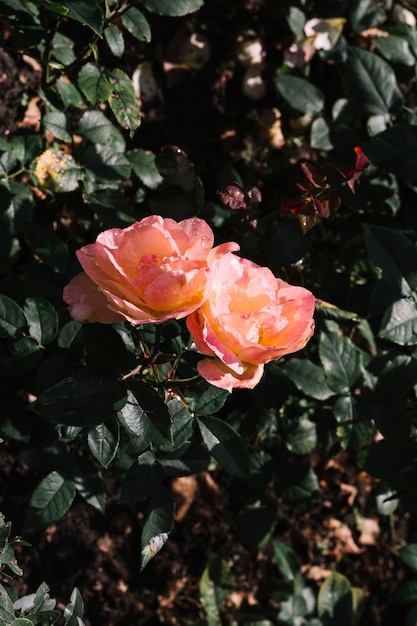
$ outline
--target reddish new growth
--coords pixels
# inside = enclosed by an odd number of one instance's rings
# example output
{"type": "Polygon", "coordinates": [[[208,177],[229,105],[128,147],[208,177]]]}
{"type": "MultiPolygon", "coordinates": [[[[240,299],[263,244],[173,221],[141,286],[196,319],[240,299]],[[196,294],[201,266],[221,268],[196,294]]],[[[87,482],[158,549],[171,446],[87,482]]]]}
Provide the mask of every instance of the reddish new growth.
{"type": "MultiPolygon", "coordinates": [[[[327,218],[339,209],[341,202],[339,191],[340,185],[329,181],[328,177],[317,167],[306,163],[301,163],[301,167],[305,175],[304,179],[296,183],[297,188],[303,192],[299,200],[282,202],[282,209],[300,217],[303,227],[308,230],[313,227],[318,217],[327,218]]],[[[331,168],[340,174],[352,193],[355,193],[355,183],[363,172],[369,167],[370,161],[362,151],[360,147],[355,147],[356,159],[353,167],[328,163],[324,165],[331,168]]]]}

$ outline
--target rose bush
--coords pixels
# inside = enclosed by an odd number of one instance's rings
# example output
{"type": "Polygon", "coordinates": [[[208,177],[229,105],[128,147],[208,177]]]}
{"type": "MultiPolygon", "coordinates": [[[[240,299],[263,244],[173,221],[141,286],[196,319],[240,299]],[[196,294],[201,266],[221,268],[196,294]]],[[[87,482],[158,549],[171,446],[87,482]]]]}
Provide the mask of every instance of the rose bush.
{"type": "Polygon", "coordinates": [[[74,277],[64,290],[63,297],[69,308],[71,316],[76,320],[109,323],[128,321],[134,324],[162,322],[171,319],[179,319],[188,315],[201,306],[208,295],[213,277],[211,267],[215,260],[240,247],[235,243],[226,243],[213,248],[214,238],[213,232],[206,222],[195,217],[178,223],[172,219],[155,215],[147,217],[125,229],[114,228],[101,233],[94,244],[86,245],[76,252],[84,272],[74,277]]]}
{"type": "Polygon", "coordinates": [[[216,261],[213,268],[214,276],[209,297],[202,306],[187,318],[187,327],[199,351],[213,358],[200,360],[198,370],[201,376],[213,385],[230,391],[234,388],[253,388],[262,377],[264,364],[303,348],[314,332],[314,297],[307,289],[289,284],[275,277],[268,268],[259,266],[248,260],[229,253],[216,261]]]}

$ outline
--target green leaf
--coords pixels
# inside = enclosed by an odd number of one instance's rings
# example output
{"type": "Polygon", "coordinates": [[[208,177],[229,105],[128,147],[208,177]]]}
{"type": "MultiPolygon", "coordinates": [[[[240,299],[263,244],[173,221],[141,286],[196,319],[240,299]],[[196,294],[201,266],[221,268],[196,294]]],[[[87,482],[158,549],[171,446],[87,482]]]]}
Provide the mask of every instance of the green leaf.
{"type": "Polygon", "coordinates": [[[93,193],[103,187],[107,188],[119,188],[120,182],[128,179],[131,171],[131,167],[129,162],[123,153],[115,152],[114,149],[108,147],[100,149],[95,146],[91,146],[84,151],[83,158],[83,164],[85,168],[85,182],[90,193],[93,193]]]}
{"type": "Polygon", "coordinates": [[[401,107],[403,99],[396,82],[395,73],[388,63],[374,53],[355,47],[350,49],[346,69],[346,76],[350,92],[353,100],[361,112],[372,114],[386,114],[397,110],[401,107]]]}
{"type": "Polygon", "coordinates": [[[325,620],[326,625],[331,626],[351,626],[353,617],[352,602],[352,596],[350,583],[346,577],[337,572],[333,572],[324,582],[321,586],[319,591],[317,604],[319,617],[325,620]]]}
{"type": "Polygon", "coordinates": [[[115,25],[111,25],[104,30],[104,36],[109,47],[113,55],[119,58],[123,55],[125,48],[125,44],[123,34],[119,27],[115,25]]]}
{"type": "Polygon", "coordinates": [[[322,333],[320,338],[319,351],[320,359],[323,366],[327,383],[330,388],[335,392],[339,394],[349,395],[351,389],[361,376],[361,361],[360,354],[348,337],[331,332],[333,333],[322,333]]]}
{"type": "Polygon", "coordinates": [[[8,624],[12,622],[15,618],[15,614],[13,606],[13,603],[4,586],[0,584],[0,619],[5,621],[4,623],[8,624]]]}
{"type": "Polygon", "coordinates": [[[147,514],[142,532],[141,541],[141,571],[146,565],[161,549],[167,540],[174,524],[175,508],[175,504],[171,493],[165,487],[161,486],[153,495],[150,501],[147,514]]]}
{"type": "Polygon", "coordinates": [[[400,556],[404,563],[409,567],[415,571],[417,571],[417,543],[411,543],[400,548],[400,556]]]}
{"type": "Polygon", "coordinates": [[[27,320],[23,310],[22,310],[20,306],[11,299],[4,295],[0,294],[0,338],[14,338],[22,335],[27,328],[27,320]]]}
{"type": "Polygon", "coordinates": [[[151,30],[148,22],[142,12],[134,7],[130,7],[127,11],[122,13],[121,18],[122,24],[131,35],[140,41],[151,42],[151,30]]]}
{"type": "Polygon", "coordinates": [[[158,460],[166,474],[171,477],[188,476],[198,474],[206,469],[210,462],[210,458],[205,448],[201,445],[195,442],[185,442],[173,451],[158,453],[158,460]]]}
{"type": "Polygon", "coordinates": [[[151,451],[147,451],[138,457],[137,461],[134,462],[126,474],[123,480],[121,489],[120,500],[122,502],[142,500],[148,498],[161,484],[163,477],[163,471],[162,467],[151,451]]]}
{"type": "Polygon", "coordinates": [[[409,580],[402,583],[397,590],[394,596],[394,601],[400,604],[408,604],[417,603],[417,581],[413,580],[409,580]]]}
{"type": "Polygon", "coordinates": [[[417,290],[417,250],[414,244],[400,233],[394,230],[374,225],[364,225],[367,249],[374,263],[382,270],[383,278],[397,285],[401,290],[402,295],[409,296],[413,290],[417,290]]]}
{"type": "Polygon", "coordinates": [[[102,103],[106,101],[112,92],[112,86],[108,77],[102,72],[97,64],[90,62],[83,66],[78,75],[77,82],[80,89],[89,102],[94,106],[102,103]]]}
{"type": "Polygon", "coordinates": [[[30,500],[26,514],[25,525],[25,531],[31,533],[44,528],[46,526],[60,519],[68,510],[74,500],[76,489],[73,479],[66,478],[54,470],[44,478],[35,490],[30,500]]]}
{"type": "Polygon", "coordinates": [[[46,227],[32,223],[25,231],[26,240],[29,246],[32,250],[45,264],[56,272],[65,271],[69,263],[69,255],[67,246],[56,234],[46,227]]]}
{"type": "MultiPolygon", "coordinates": [[[[233,589],[235,581],[232,571],[225,561],[216,556],[211,563],[204,571],[200,580],[199,589],[200,600],[209,621],[220,617],[220,610],[222,606],[227,599],[233,589]]],[[[217,623],[221,624],[221,620],[217,623]]]]}
{"type": "Polygon", "coordinates": [[[231,426],[222,420],[211,416],[200,416],[197,421],[201,434],[202,438],[210,453],[220,465],[233,475],[240,478],[246,478],[249,470],[249,456],[247,448],[240,436],[231,426]]]}
{"type": "Polygon", "coordinates": [[[299,419],[294,424],[290,424],[287,431],[286,436],[285,444],[288,450],[294,454],[303,455],[312,451],[317,446],[317,435],[315,423],[308,419],[299,419]]]}
{"type": "Polygon", "coordinates": [[[175,3],[170,0],[143,0],[142,5],[151,12],[161,15],[177,17],[193,13],[203,6],[205,0],[175,0],[175,3]]]}
{"type": "Polygon", "coordinates": [[[344,450],[357,450],[366,444],[372,436],[374,427],[373,421],[370,417],[370,411],[368,411],[365,417],[359,406],[358,400],[354,395],[340,396],[336,401],[333,410],[338,425],[336,433],[344,450]]]}
{"type": "Polygon", "coordinates": [[[65,66],[75,61],[76,57],[74,50],[74,42],[68,37],[59,32],[56,32],[52,40],[52,55],[54,59],[60,63],[65,66]]]}
{"type": "Polygon", "coordinates": [[[306,79],[290,75],[277,74],[275,77],[275,86],[278,92],[291,107],[305,114],[313,116],[317,115],[323,111],[325,101],[323,92],[306,79]]]}
{"type": "Polygon", "coordinates": [[[377,37],[375,40],[377,49],[389,62],[404,65],[410,67],[414,66],[416,60],[410,49],[410,48],[406,39],[402,37],[393,35],[389,35],[385,37],[377,37]]]}
{"type": "Polygon", "coordinates": [[[128,390],[127,402],[118,415],[120,420],[125,427],[144,442],[159,445],[165,443],[172,443],[172,418],[165,403],[156,391],[147,384],[136,382],[131,390],[128,390]]]}
{"type": "Polygon", "coordinates": [[[149,187],[151,189],[156,189],[161,183],[163,179],[158,170],[155,164],[155,155],[151,152],[141,149],[130,152],[126,155],[132,166],[134,172],[145,186],[149,187]]]}
{"type": "Polygon", "coordinates": [[[79,621],[83,618],[84,610],[84,605],[82,597],[79,590],[76,586],[72,592],[70,597],[70,601],[67,605],[64,610],[63,616],[65,620],[65,626],[82,626],[82,622],[79,621]]]}
{"type": "Polygon", "coordinates": [[[72,137],[68,129],[67,119],[65,113],[57,111],[53,111],[43,116],[42,121],[44,126],[53,136],[62,141],[67,142],[72,142],[72,137]]]}
{"type": "Polygon", "coordinates": [[[32,219],[34,202],[32,192],[25,184],[10,180],[4,180],[0,186],[0,208],[2,215],[2,221],[5,227],[12,234],[21,232],[25,227],[29,225],[32,219]]]}
{"type": "Polygon", "coordinates": [[[236,537],[247,549],[253,550],[262,547],[268,540],[273,530],[277,515],[276,502],[273,498],[264,495],[259,497],[254,496],[248,501],[238,515],[236,537]]]}
{"type": "Polygon", "coordinates": [[[198,415],[210,415],[217,412],[225,403],[230,394],[227,391],[214,386],[202,380],[198,382],[195,386],[187,388],[184,392],[184,396],[191,410],[198,415]]]}
{"type": "Polygon", "coordinates": [[[394,303],[384,314],[379,332],[379,337],[395,342],[397,344],[404,346],[417,344],[417,302],[413,299],[404,298],[394,303]]]}
{"type": "Polygon", "coordinates": [[[74,19],[92,30],[97,35],[101,38],[103,23],[103,13],[98,0],[89,0],[86,2],[83,0],[73,0],[65,2],[63,1],[60,3],[68,10],[66,14],[68,18],[74,19]]]}
{"type": "Polygon", "coordinates": [[[132,81],[125,72],[116,68],[109,73],[109,77],[112,84],[112,92],[108,100],[110,107],[118,122],[123,128],[130,131],[131,138],[135,130],[139,127],[141,120],[140,111],[137,105],[136,95],[132,81]]]}
{"type": "Polygon", "coordinates": [[[75,107],[79,109],[85,109],[86,105],[84,100],[80,92],[77,88],[72,82],[68,82],[65,77],[61,77],[56,83],[56,88],[59,95],[64,106],[64,109],[67,109],[71,106],[75,107]]]}
{"type": "Polygon", "coordinates": [[[86,502],[102,513],[105,511],[105,506],[106,494],[102,476],[93,463],[86,458],[80,457],[72,460],[72,473],[77,491],[86,502]]]}
{"type": "Polygon", "coordinates": [[[328,123],[324,117],[319,117],[314,119],[311,127],[310,141],[311,147],[318,150],[322,150],[329,151],[334,147],[332,142],[330,138],[330,127],[328,123]]]}
{"type": "Polygon", "coordinates": [[[10,626],[33,626],[33,622],[26,618],[17,618],[10,623],[10,626]]]}
{"type": "Polygon", "coordinates": [[[278,467],[277,476],[275,483],[275,490],[278,496],[283,498],[284,501],[292,503],[299,503],[307,501],[319,490],[319,485],[317,476],[312,468],[306,463],[302,461],[282,461],[278,467]]]}
{"type": "Polygon", "coordinates": [[[408,184],[417,185],[417,127],[412,125],[405,126],[395,126],[380,133],[375,136],[363,146],[364,152],[372,162],[376,166],[393,173],[408,184]]]}
{"type": "Polygon", "coordinates": [[[58,316],[54,307],[44,297],[30,297],[26,299],[24,309],[26,317],[28,321],[30,336],[37,340],[39,344],[46,346],[53,341],[57,335],[58,329],[58,316]]]}
{"type": "Polygon", "coordinates": [[[94,144],[108,148],[115,152],[124,152],[125,148],[125,141],[121,133],[106,117],[101,111],[86,111],[83,115],[79,123],[79,134],[85,139],[94,144]]]}
{"type": "Polygon", "coordinates": [[[30,337],[23,337],[19,339],[9,340],[0,345],[0,374],[5,375],[18,376],[27,373],[36,367],[43,357],[42,349],[40,350],[38,342],[30,337]]]}
{"type": "Polygon", "coordinates": [[[301,564],[297,554],[292,548],[281,542],[275,540],[272,544],[273,551],[276,567],[283,577],[293,582],[295,578],[299,573],[301,564]]]}
{"type": "Polygon", "coordinates": [[[124,387],[119,381],[100,372],[82,369],[72,376],[68,376],[39,394],[37,401],[31,407],[35,412],[57,423],[78,426],[93,426],[101,423],[121,409],[126,401],[126,391],[124,387]]]}
{"type": "Polygon", "coordinates": [[[119,446],[119,429],[116,423],[116,428],[111,429],[106,423],[102,423],[90,428],[88,435],[88,445],[93,455],[101,465],[107,468],[115,456],[119,446]],[[113,431],[117,432],[115,435],[113,431]]]}
{"type": "Polygon", "coordinates": [[[325,400],[334,395],[334,391],[328,386],[325,377],[323,368],[306,359],[291,358],[285,365],[285,373],[304,394],[318,400],[325,400]]]}

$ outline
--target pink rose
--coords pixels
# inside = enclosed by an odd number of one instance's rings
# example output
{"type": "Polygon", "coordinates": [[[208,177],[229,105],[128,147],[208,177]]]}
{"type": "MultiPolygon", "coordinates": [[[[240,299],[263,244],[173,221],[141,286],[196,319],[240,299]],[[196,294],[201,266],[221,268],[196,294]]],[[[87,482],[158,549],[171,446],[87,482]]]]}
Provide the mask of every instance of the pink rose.
{"type": "Polygon", "coordinates": [[[307,289],[291,285],[275,277],[268,268],[261,267],[248,260],[230,253],[215,261],[214,276],[209,297],[202,306],[187,318],[187,326],[198,349],[202,353],[213,358],[201,360],[198,364],[198,370],[201,376],[212,384],[230,391],[234,388],[253,388],[262,377],[264,364],[303,348],[314,332],[314,297],[307,289]]]}
{"type": "Polygon", "coordinates": [[[169,319],[181,319],[200,307],[208,295],[213,277],[211,267],[214,261],[229,252],[240,247],[235,243],[226,243],[213,248],[214,238],[213,232],[206,222],[197,218],[188,219],[181,222],[159,216],[149,216],[125,229],[114,228],[101,233],[94,244],[84,246],[76,253],[84,272],[74,278],[64,289],[63,297],[73,318],[78,321],[95,321],[105,323],[128,321],[134,324],[162,322],[169,319]]]}

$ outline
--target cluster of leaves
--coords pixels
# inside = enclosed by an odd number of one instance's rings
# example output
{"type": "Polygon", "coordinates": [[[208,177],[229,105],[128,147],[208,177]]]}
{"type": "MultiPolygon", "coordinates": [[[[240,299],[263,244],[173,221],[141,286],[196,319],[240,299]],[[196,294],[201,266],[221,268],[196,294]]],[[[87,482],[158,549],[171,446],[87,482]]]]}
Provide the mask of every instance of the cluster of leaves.
{"type": "MultiPolygon", "coordinates": [[[[41,128],[23,125],[0,140],[0,374],[8,384],[2,401],[1,433],[19,446],[21,456],[40,479],[27,507],[24,532],[31,534],[62,518],[78,496],[104,514],[106,500],[105,477],[109,467],[120,476],[120,501],[147,503],[141,543],[141,568],[164,546],[174,526],[175,506],[169,480],[222,466],[243,496],[236,519],[237,539],[250,551],[270,544],[278,571],[287,582],[272,581],[269,593],[280,603],[279,624],[357,624],[361,593],[336,572],[323,583],[317,600],[300,573],[293,550],[274,540],[278,506],[283,502],[295,508],[315,499],[321,483],[309,455],[318,448],[330,457],[344,450],[369,474],[381,480],[377,512],[389,516],[399,506],[415,512],[417,487],[416,390],[417,357],[416,128],[414,69],[417,53],[417,26],[394,20],[394,6],[384,11],[378,0],[359,0],[337,3],[339,14],[317,2],[282,8],[265,1],[265,15],[282,38],[281,47],[303,44],[305,22],[317,12],[323,20],[344,17],[344,31],[330,48],[316,50],[313,58],[293,67],[276,56],[276,40],[264,53],[266,92],[259,104],[267,113],[279,107],[284,144],[280,149],[258,138],[265,119],[251,112],[249,121],[240,116],[241,98],[226,111],[246,140],[243,148],[230,150],[214,181],[223,191],[208,204],[204,186],[183,149],[166,145],[155,155],[134,142],[141,120],[138,94],[124,64],[129,41],[145,46],[158,37],[152,26],[154,19],[181,17],[204,7],[203,0],[77,1],[40,0],[34,1],[0,0],[9,32],[8,48],[17,58],[24,50],[41,66],[38,99],[41,128]],[[196,374],[197,356],[183,323],[145,326],[81,324],[70,320],[62,299],[62,289],[79,269],[73,253],[105,228],[127,226],[150,212],[181,219],[197,214],[211,222],[219,239],[239,240],[243,254],[293,282],[303,283],[317,295],[316,336],[302,354],[269,365],[261,384],[252,392],[228,394],[201,381],[196,374]],[[327,86],[334,76],[341,76],[337,97],[327,86]],[[300,162],[306,179],[298,180],[300,162]]],[[[217,560],[202,576],[201,597],[209,625],[219,623],[219,610],[233,582],[227,564],[217,560]]],[[[22,626],[32,613],[54,610],[43,586],[31,600],[13,607],[13,598],[3,594],[8,621],[22,626]]],[[[15,567],[9,543],[2,553],[2,564],[15,567]]],[[[414,602],[415,590],[400,592],[399,601],[414,602]]],[[[411,545],[401,554],[408,565],[413,554],[411,545]]],[[[214,36],[217,28],[208,22],[199,24],[214,36]]],[[[229,66],[237,52],[227,48],[229,66]]],[[[249,36],[235,29],[236,39],[249,36]]]]}
{"type": "MultiPolygon", "coordinates": [[[[61,611],[56,609],[56,600],[50,597],[48,586],[43,582],[34,593],[18,598],[9,582],[11,578],[9,570],[15,575],[22,576],[23,572],[17,564],[13,547],[14,544],[29,545],[18,538],[10,540],[11,522],[5,522],[4,516],[0,513],[0,619],[5,626],[33,626],[41,624],[54,624],[61,616],[61,611]]],[[[74,588],[69,601],[62,614],[64,626],[84,626],[83,620],[84,606],[82,598],[78,589],[74,588]]]]}

